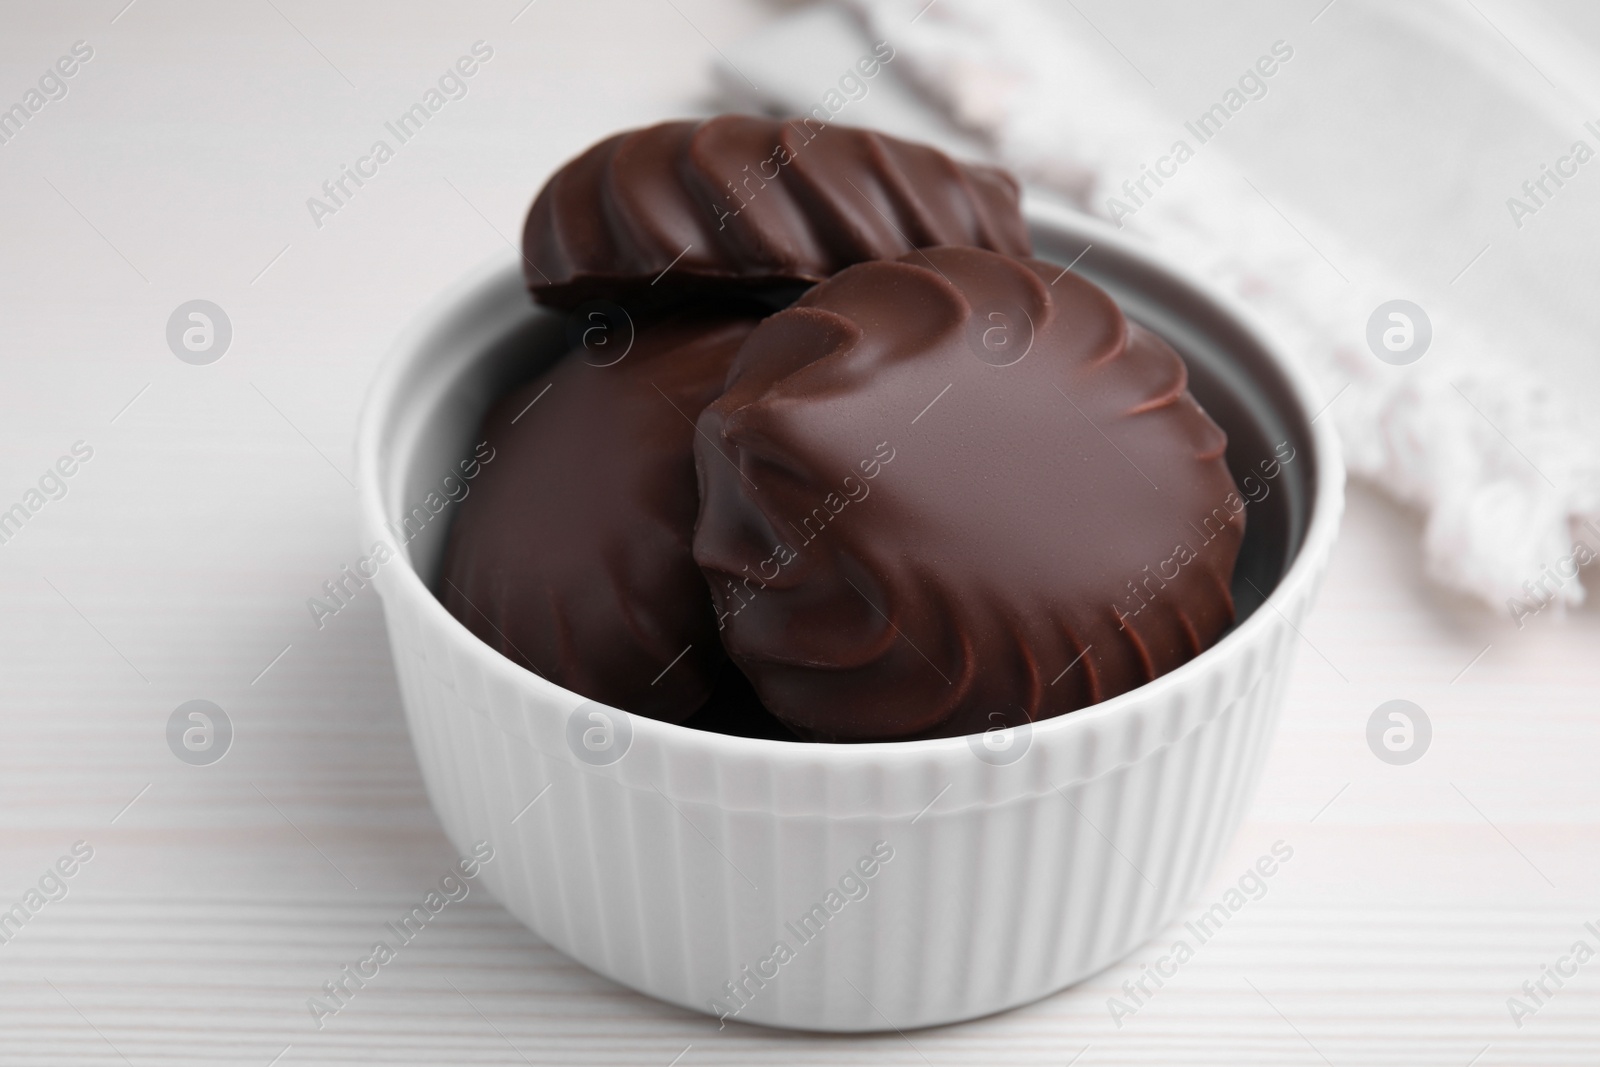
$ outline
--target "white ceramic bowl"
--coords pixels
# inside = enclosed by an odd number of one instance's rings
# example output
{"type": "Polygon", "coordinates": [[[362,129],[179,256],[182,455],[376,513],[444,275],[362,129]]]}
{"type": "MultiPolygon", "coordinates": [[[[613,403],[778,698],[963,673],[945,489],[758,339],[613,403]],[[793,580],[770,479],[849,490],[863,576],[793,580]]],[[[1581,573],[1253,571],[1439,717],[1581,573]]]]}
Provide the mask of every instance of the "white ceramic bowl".
{"type": "Polygon", "coordinates": [[[1163,333],[1188,359],[1194,392],[1230,434],[1229,459],[1238,479],[1285,443],[1295,451],[1252,506],[1235,590],[1242,620],[1217,645],[1182,667],[1125,695],[1008,735],[859,745],[785,743],[712,734],[604,709],[529,672],[478,641],[431,593],[451,512],[423,506],[474,448],[479,420],[493,400],[565,348],[561,323],[528,302],[514,257],[489,265],[426,309],[398,343],[367,398],[358,441],[363,546],[382,541],[398,551],[377,575],[406,713],[427,789],[447,834],[461,851],[486,838],[497,853],[480,876],[495,897],[546,941],[605,976],[669,1002],[765,1025],[836,1031],[904,1029],[972,1018],[1029,1002],[1078,981],[1124,956],[1167,924],[1199,889],[1230,839],[1253,792],[1276,719],[1298,636],[1335,539],[1344,475],[1328,419],[1313,423],[1310,386],[1239,310],[1094,220],[1033,204],[1028,210],[1040,256],[1066,263],[1093,244],[1075,269],[1113,293],[1130,315],[1163,333]]]}

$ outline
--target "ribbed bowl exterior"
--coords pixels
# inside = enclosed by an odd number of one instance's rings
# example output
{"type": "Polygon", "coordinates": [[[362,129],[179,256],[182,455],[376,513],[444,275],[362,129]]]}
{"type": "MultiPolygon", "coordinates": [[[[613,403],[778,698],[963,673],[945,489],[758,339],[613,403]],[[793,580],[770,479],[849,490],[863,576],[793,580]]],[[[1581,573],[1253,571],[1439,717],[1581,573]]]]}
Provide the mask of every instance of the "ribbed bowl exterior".
{"type": "Polygon", "coordinates": [[[545,940],[601,974],[665,1000],[705,1012],[740,1008],[723,983],[744,984],[739,1020],[796,1028],[851,1031],[925,1026],[979,1016],[1034,1000],[1097,972],[1151,937],[1193,897],[1230,839],[1253,792],[1273,729],[1300,619],[1309,605],[1310,588],[1255,640],[1167,691],[1072,733],[1036,731],[1022,760],[1000,767],[979,760],[964,741],[918,757],[909,745],[877,761],[775,760],[730,751],[705,760],[637,729],[627,754],[612,767],[587,767],[568,752],[560,727],[579,699],[556,705],[546,695],[484,676],[476,657],[460,655],[463,632],[388,595],[384,600],[406,713],[430,796],[452,842],[491,841],[498,855],[481,876],[497,899],[545,940]],[[807,913],[879,841],[894,850],[859,900],[849,901],[806,943],[785,927],[807,913]],[[794,949],[794,959],[748,979],[779,939],[794,949]]]}
{"type": "MultiPolygon", "coordinates": [[[[1317,431],[1319,486],[1307,542],[1269,601],[1213,648],[1178,670],[1102,705],[1044,722],[1010,739],[1024,754],[1010,763],[983,758],[967,738],[861,746],[795,744],[726,737],[628,716],[632,740],[616,762],[597,767],[579,758],[568,719],[594,706],[499,657],[444,611],[403,555],[377,575],[410,731],[430,797],[448,836],[461,849],[487,839],[497,854],[479,876],[503,905],[554,947],[620,983],[691,1009],[773,1026],[834,1031],[902,1030],[980,1016],[1035,1000],[1102,969],[1150,938],[1193,898],[1227,846],[1252,795],[1270,742],[1298,637],[1331,549],[1342,499],[1342,473],[1325,430],[1317,431]]],[[[431,440],[404,408],[414,380],[396,372],[369,400],[361,448],[364,528],[379,538],[395,513],[394,435],[431,440]]],[[[480,291],[505,284],[514,262],[470,285],[404,344],[397,360],[424,360],[480,291]]]]}

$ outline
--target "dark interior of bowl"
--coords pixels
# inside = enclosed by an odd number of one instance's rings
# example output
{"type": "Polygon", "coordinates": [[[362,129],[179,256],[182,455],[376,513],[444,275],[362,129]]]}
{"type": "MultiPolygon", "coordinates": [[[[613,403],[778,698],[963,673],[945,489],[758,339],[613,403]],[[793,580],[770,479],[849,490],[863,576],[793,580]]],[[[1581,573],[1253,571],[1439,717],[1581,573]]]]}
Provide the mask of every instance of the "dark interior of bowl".
{"type": "MultiPolygon", "coordinates": [[[[1289,382],[1268,353],[1244,330],[1197,292],[1131,256],[1046,227],[1033,228],[1037,257],[1066,265],[1108,291],[1131,318],[1166,338],[1187,362],[1191,392],[1228,435],[1227,463],[1247,502],[1247,530],[1231,584],[1236,607],[1235,627],[1257,610],[1286,573],[1301,548],[1309,524],[1318,475],[1310,428],[1289,382]]],[[[565,318],[530,306],[529,316],[497,340],[442,402],[457,408],[458,422],[475,426],[498,397],[540,373],[567,350],[565,318]]],[[[762,709],[752,722],[753,693],[741,676],[718,688],[707,708],[684,725],[784,740],[794,736],[762,709]]],[[[430,587],[435,583],[448,525],[440,522],[411,548],[413,563],[430,587]]]]}

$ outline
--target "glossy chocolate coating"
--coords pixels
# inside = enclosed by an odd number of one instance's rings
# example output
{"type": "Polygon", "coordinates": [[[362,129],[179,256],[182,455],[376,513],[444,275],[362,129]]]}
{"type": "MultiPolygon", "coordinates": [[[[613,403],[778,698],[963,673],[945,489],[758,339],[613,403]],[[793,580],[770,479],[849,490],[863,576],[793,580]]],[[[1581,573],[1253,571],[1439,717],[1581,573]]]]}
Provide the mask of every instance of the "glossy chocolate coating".
{"type": "Polygon", "coordinates": [[[950,244],[973,245],[1021,256],[1031,251],[1014,178],[995,168],[957,163],[936,149],[864,130],[801,119],[782,120],[727,114],[701,122],[679,121],[621,133],[598,143],[559,170],[539,193],[527,216],[523,239],[524,273],[537,300],[568,308],[593,298],[659,305],[691,292],[783,290],[819,281],[856,262],[894,257],[914,248],[950,244]]]}
{"type": "Polygon", "coordinates": [[[677,722],[701,707],[726,664],[705,583],[690,554],[697,503],[693,454],[694,418],[720,391],[734,354],[757,320],[727,315],[686,314],[639,330],[627,355],[608,367],[615,349],[577,347],[547,372],[502,399],[486,418],[482,434],[495,451],[459,507],[448,543],[438,594],[445,607],[491,647],[558,684],[615,708],[677,722]]]}
{"type": "Polygon", "coordinates": [[[1244,504],[1224,463],[1226,436],[1189,396],[1184,362],[1163,339],[1127,321],[1105,292],[1054,265],[950,246],[848,268],[761,324],[741,348],[724,395],[704,410],[695,444],[702,499],[693,552],[711,584],[726,647],[774,714],[808,739],[858,741],[960,735],[1057,715],[1118,695],[1173,669],[1214,643],[1234,619],[1229,582],[1244,526],[1244,504]]]}

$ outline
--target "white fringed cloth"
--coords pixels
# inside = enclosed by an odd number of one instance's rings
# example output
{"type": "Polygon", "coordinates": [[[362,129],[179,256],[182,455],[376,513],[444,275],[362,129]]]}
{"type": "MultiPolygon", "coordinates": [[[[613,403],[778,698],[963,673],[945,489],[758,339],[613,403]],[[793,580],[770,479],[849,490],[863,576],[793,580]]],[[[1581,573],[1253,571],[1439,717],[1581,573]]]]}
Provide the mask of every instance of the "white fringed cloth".
{"type": "Polygon", "coordinates": [[[1600,542],[1600,418],[1566,409],[1562,397],[1518,364],[1518,353],[1497,348],[1457,318],[1449,340],[1413,363],[1397,367],[1376,359],[1365,338],[1373,310],[1413,289],[1372,256],[1318,227],[1315,215],[1277,197],[1269,202],[1219,144],[1159,110],[1139,76],[1082,22],[1045,9],[1050,0],[936,0],[853,0],[873,35],[896,43],[896,68],[961,128],[978,135],[1014,172],[1149,241],[1246,302],[1289,351],[1301,357],[1324,389],[1325,415],[1336,420],[1351,472],[1426,514],[1424,554],[1431,577],[1518,617],[1581,603],[1584,592],[1574,570],[1600,542]],[[1169,135],[1181,136],[1195,155],[1179,162],[1171,151],[1151,150],[1169,135]],[[1160,184],[1147,172],[1158,167],[1170,176],[1160,184]]]}

